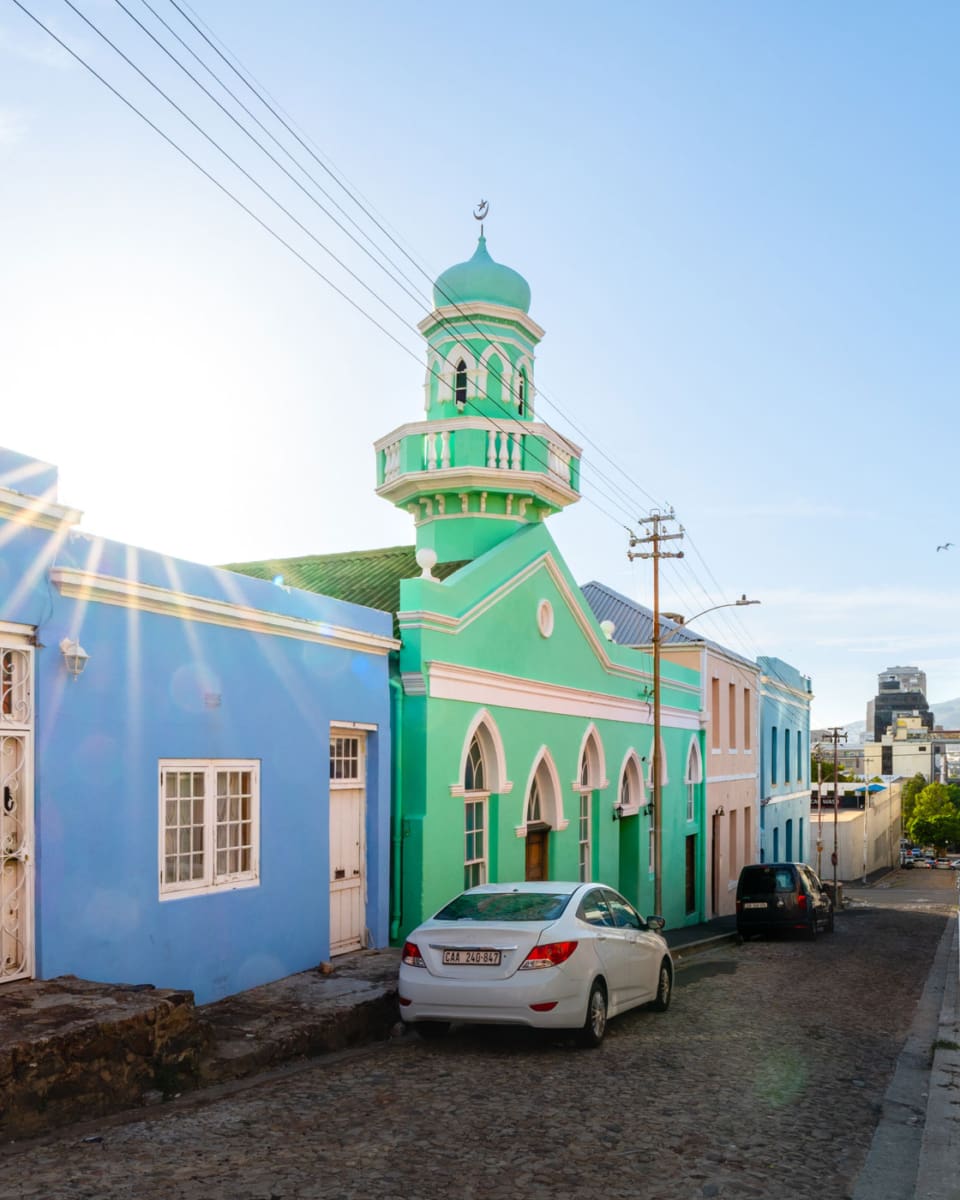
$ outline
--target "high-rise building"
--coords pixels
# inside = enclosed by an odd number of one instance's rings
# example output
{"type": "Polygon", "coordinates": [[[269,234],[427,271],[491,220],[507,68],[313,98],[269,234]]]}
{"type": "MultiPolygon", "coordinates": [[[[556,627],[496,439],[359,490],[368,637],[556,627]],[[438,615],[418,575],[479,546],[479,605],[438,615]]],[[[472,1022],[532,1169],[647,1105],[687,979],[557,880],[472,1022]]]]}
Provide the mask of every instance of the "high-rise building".
{"type": "Polygon", "coordinates": [[[914,666],[894,666],[886,669],[878,675],[877,695],[867,705],[865,740],[879,742],[899,716],[907,713],[919,715],[921,725],[928,730],[933,730],[934,715],[926,702],[926,673],[914,666]]]}

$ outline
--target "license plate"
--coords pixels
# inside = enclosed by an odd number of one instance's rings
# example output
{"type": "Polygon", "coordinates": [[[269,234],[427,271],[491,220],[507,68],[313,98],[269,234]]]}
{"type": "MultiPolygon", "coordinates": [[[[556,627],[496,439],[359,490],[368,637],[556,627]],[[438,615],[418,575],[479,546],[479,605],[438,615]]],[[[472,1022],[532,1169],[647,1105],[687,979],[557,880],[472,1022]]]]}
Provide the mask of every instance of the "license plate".
{"type": "Polygon", "coordinates": [[[442,956],[443,965],[466,965],[499,966],[501,961],[501,954],[500,950],[479,949],[477,950],[444,950],[442,956]]]}
{"type": "Polygon", "coordinates": [[[768,906],[766,902],[745,902],[742,908],[749,909],[766,909],[768,906]]]}

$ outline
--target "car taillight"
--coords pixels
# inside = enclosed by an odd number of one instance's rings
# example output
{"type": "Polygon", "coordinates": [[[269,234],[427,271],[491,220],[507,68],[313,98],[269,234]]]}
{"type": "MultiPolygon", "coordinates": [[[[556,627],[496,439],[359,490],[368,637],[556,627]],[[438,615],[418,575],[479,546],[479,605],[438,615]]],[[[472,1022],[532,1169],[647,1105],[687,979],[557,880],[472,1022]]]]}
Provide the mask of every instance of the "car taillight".
{"type": "Polygon", "coordinates": [[[735,902],[735,907],[737,913],[741,912],[742,906],[742,902],[739,898],[735,902]]]}
{"type": "Polygon", "coordinates": [[[807,895],[801,892],[798,895],[798,907],[801,911],[805,911],[807,906],[807,895]]]}
{"type": "Polygon", "coordinates": [[[561,964],[569,958],[577,947],[578,941],[565,941],[535,946],[521,965],[519,969],[539,969],[561,964]]]}
{"type": "Polygon", "coordinates": [[[406,941],[403,946],[401,958],[402,963],[410,966],[419,967],[425,967],[425,963],[422,957],[418,947],[414,942],[406,941]]]}

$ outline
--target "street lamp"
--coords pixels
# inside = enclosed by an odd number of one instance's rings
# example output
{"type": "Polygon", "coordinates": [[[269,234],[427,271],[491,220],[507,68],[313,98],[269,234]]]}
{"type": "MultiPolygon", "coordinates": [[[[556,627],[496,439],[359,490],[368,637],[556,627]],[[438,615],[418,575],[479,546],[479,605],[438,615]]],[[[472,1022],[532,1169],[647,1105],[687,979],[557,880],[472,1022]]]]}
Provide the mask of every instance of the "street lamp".
{"type": "Polygon", "coordinates": [[[684,628],[691,622],[706,614],[722,608],[731,607],[738,607],[759,604],[762,602],[756,599],[748,599],[744,593],[737,601],[723,603],[718,605],[712,606],[695,614],[689,618],[684,618],[678,625],[680,629],[684,628]]]}

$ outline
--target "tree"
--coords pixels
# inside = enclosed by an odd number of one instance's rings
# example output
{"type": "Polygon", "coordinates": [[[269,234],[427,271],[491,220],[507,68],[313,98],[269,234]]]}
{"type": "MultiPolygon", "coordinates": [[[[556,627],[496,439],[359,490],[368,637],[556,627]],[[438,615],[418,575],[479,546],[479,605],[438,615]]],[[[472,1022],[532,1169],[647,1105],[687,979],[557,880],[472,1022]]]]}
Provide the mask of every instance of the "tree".
{"type": "Polygon", "coordinates": [[[951,787],[938,783],[926,784],[915,797],[907,830],[912,841],[918,844],[932,844],[938,852],[947,845],[960,842],[960,807],[955,803],[951,787]]]}
{"type": "Polygon", "coordinates": [[[920,772],[903,784],[901,794],[902,805],[903,827],[907,828],[913,816],[915,803],[918,796],[927,786],[927,780],[920,772]]]}
{"type": "MultiPolygon", "coordinates": [[[[825,754],[819,766],[815,755],[811,755],[811,781],[815,781],[821,777],[824,783],[833,781],[834,775],[834,767],[832,758],[825,754]]],[[[854,778],[853,774],[845,770],[843,766],[838,764],[838,782],[852,782],[854,778]]]]}

